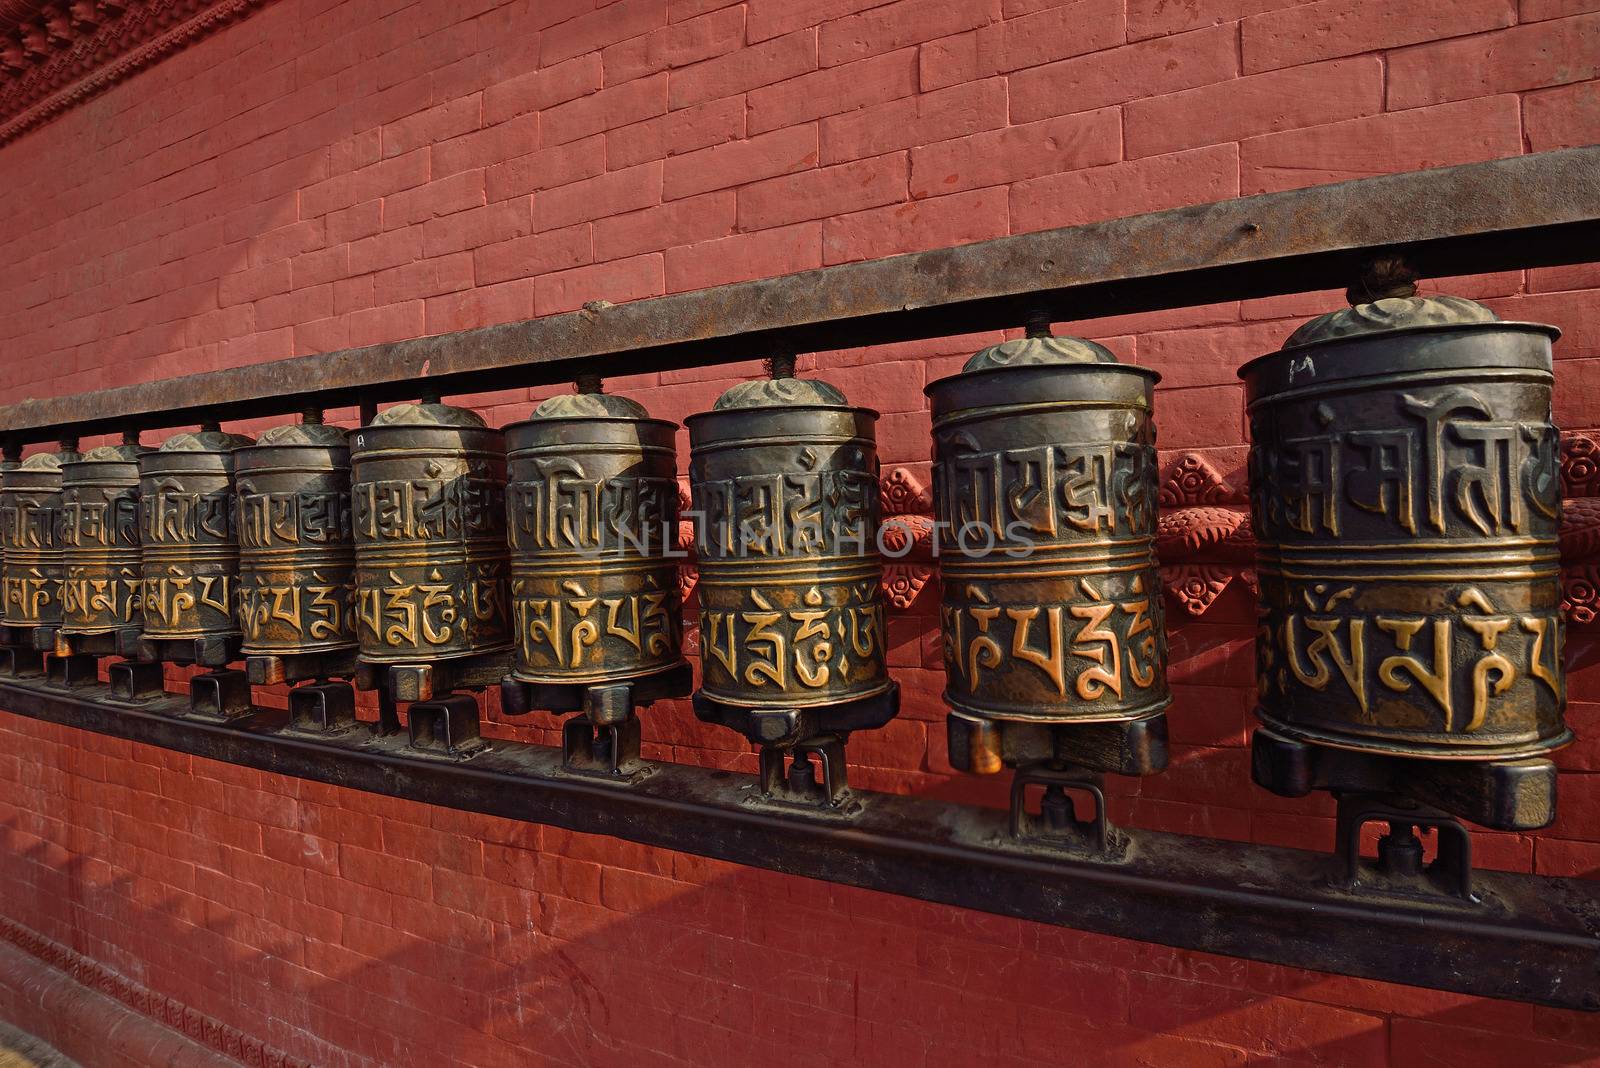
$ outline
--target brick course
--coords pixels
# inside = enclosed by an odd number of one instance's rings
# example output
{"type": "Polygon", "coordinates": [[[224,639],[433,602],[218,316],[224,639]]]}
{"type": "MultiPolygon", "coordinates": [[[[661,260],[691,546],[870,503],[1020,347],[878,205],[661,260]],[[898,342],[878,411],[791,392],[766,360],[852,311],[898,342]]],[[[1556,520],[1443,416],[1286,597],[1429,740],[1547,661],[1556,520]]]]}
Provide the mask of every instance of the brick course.
{"type": "MultiPolygon", "coordinates": [[[[281,0],[1,148],[0,403],[489,324],[931,247],[1323,182],[1594,142],[1600,134],[1597,0],[1470,0],[1448,7],[1366,0],[473,0],[281,0]]],[[[0,917],[286,1053],[319,1064],[744,1064],[810,1054],[820,1064],[969,1065],[975,1048],[1003,1067],[1071,1061],[1129,1065],[1586,1063],[1600,1058],[1600,1026],[1592,1017],[1219,958],[1014,921],[233,768],[0,714],[0,917]]],[[[1173,770],[1115,788],[1114,817],[1152,828],[1325,849],[1333,826],[1328,798],[1273,798],[1248,783],[1253,614],[1237,585],[1198,622],[1171,611],[1173,770]]],[[[1089,321],[1076,328],[1166,376],[1157,401],[1162,450],[1200,449],[1235,480],[1244,462],[1238,366],[1338,299],[1312,293],[1089,321]]],[[[866,787],[1000,802],[1004,783],[952,776],[945,749],[932,589],[889,622],[890,657],[906,698],[901,720],[852,744],[852,777],[866,787]]],[[[1560,325],[1557,420],[1571,430],[1600,424],[1600,271],[1587,265],[1428,282],[1429,289],[1485,298],[1504,315],[1560,325]]],[[[882,460],[927,474],[929,426],[921,388],[998,334],[820,354],[805,360],[859,401],[879,406],[882,460]]],[[[1545,834],[1477,836],[1484,864],[1584,878],[1600,874],[1600,749],[1586,740],[1563,755],[1562,818],[1545,834]]],[[[752,771],[749,747],[670,702],[647,713],[647,756],[752,771]]],[[[610,387],[672,420],[702,409],[754,365],[639,374],[623,360],[610,387]]],[[[497,425],[526,415],[544,387],[465,397],[497,425]]],[[[1600,672],[1572,676],[1574,726],[1600,729],[1600,672]]],[[[492,714],[489,732],[553,745],[554,719],[492,714]]]]}

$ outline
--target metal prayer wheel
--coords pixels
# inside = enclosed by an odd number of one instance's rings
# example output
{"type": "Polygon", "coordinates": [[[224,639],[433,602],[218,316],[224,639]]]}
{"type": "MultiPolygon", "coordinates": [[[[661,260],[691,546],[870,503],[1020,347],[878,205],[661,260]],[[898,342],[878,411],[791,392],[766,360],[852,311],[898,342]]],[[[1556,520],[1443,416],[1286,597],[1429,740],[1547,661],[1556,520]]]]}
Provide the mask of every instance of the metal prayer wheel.
{"type": "Polygon", "coordinates": [[[507,516],[511,551],[511,601],[515,638],[512,678],[539,685],[584,685],[629,680],[671,669],[682,663],[678,562],[668,554],[675,542],[678,512],[674,423],[650,418],[643,407],[629,400],[596,392],[559,396],[542,402],[531,419],[505,427],[508,452],[507,516]]]}
{"type": "Polygon", "coordinates": [[[139,459],[151,450],[133,441],[115,446],[102,446],[88,451],[79,460],[62,463],[62,507],[61,536],[64,570],[61,629],[63,635],[91,636],[138,629],[142,626],[142,574],[139,509],[139,459]]]}
{"type": "MultiPolygon", "coordinates": [[[[234,450],[252,443],[247,436],[225,433],[212,425],[197,432],[177,434],[139,459],[140,485],[139,511],[143,578],[144,641],[151,642],[231,641],[239,637],[236,585],[239,563],[234,476],[234,450]]],[[[187,660],[180,652],[173,659],[187,660]]]]}
{"type": "Polygon", "coordinates": [[[1154,550],[1157,514],[1155,433],[1152,418],[1155,371],[1119,363],[1110,351],[1091,341],[1040,334],[986,348],[971,358],[960,373],[929,384],[934,434],[934,493],[943,598],[941,610],[952,764],[964,770],[993,773],[1003,767],[1050,761],[1137,775],[1165,766],[1166,646],[1160,577],[1154,550]]]}
{"type": "Polygon", "coordinates": [[[0,472],[0,548],[3,552],[3,624],[14,627],[57,626],[61,620],[61,589],[65,571],[59,532],[61,512],[62,455],[41,452],[26,459],[21,465],[0,472]]]}
{"type": "Polygon", "coordinates": [[[350,451],[345,430],[322,423],[318,412],[301,424],[279,426],[264,432],[255,443],[234,451],[239,545],[239,622],[243,636],[241,651],[247,656],[318,656],[355,650],[355,551],[352,533],[350,451]]]}
{"type": "Polygon", "coordinates": [[[504,651],[510,647],[504,490],[506,469],[504,436],[467,410],[433,402],[390,407],[354,434],[352,453],[353,528],[357,560],[356,626],[361,662],[377,665],[414,664],[504,651]]]}
{"type": "Polygon", "coordinates": [[[1554,767],[1540,758],[1572,739],[1564,724],[1563,619],[1559,604],[1559,444],[1551,414],[1553,326],[1500,321],[1488,308],[1458,297],[1416,297],[1404,285],[1392,295],[1322,316],[1300,327],[1280,350],[1243,367],[1251,432],[1250,483],[1260,582],[1256,778],[1266,787],[1291,795],[1315,788],[1351,788],[1352,766],[1386,766],[1392,773],[1374,789],[1411,794],[1483,823],[1509,827],[1539,826],[1553,816],[1554,767]],[[1328,770],[1342,753],[1345,770],[1328,770]]]}
{"type": "MultiPolygon", "coordinates": [[[[880,509],[874,411],[849,405],[842,393],[827,383],[783,377],[738,384],[724,393],[711,411],[690,416],[692,497],[697,521],[702,682],[694,703],[699,718],[737,728],[763,749],[765,785],[770,793],[779,769],[771,753],[818,736],[842,739],[851,730],[881,726],[898,711],[898,692],[885,667],[885,614],[877,536],[880,509]]],[[[842,795],[843,749],[818,747],[833,798],[842,795]]]]}

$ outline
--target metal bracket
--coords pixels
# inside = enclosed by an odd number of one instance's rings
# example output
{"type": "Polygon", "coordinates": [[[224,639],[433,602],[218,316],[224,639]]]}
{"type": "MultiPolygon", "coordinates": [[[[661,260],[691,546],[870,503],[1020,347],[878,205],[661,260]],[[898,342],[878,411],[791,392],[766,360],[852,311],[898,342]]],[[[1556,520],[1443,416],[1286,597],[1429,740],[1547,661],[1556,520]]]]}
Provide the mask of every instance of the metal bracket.
{"type": "Polygon", "coordinates": [[[822,735],[783,746],[763,746],[759,752],[759,787],[763,800],[807,808],[821,808],[841,811],[848,807],[850,798],[844,740],[836,736],[822,735]],[[811,761],[814,755],[821,769],[821,782],[811,761]]]}
{"type": "Polygon", "coordinates": [[[355,728],[358,724],[355,713],[354,690],[347,682],[325,682],[294,687],[288,693],[289,730],[321,735],[333,735],[355,728]]]}
{"type": "Polygon", "coordinates": [[[1016,769],[1011,787],[1009,828],[1012,839],[1045,841],[1052,844],[1087,849],[1098,854],[1107,853],[1113,840],[1107,817],[1102,774],[1088,769],[1071,766],[1056,767],[1033,765],[1016,769]],[[1085,795],[1092,801],[1094,812],[1088,819],[1079,819],[1071,795],[1075,793],[1085,795]],[[1038,815],[1027,810],[1027,792],[1030,785],[1044,787],[1038,815]]]}
{"type": "Polygon", "coordinates": [[[412,703],[408,708],[409,744],[411,750],[423,755],[463,759],[483,750],[485,746],[480,734],[480,715],[476,698],[469,694],[448,694],[431,700],[412,703]]]}
{"type": "Polygon", "coordinates": [[[122,700],[142,701],[161,696],[164,692],[164,665],[158,661],[128,660],[111,664],[108,668],[108,681],[113,694],[122,700]]]}
{"type": "Polygon", "coordinates": [[[1443,812],[1403,800],[1366,794],[1341,794],[1337,803],[1335,851],[1340,868],[1336,884],[1347,890],[1429,897],[1448,896],[1473,904],[1478,900],[1472,889],[1471,840],[1463,824],[1443,812]],[[1379,839],[1376,862],[1361,856],[1361,832],[1367,822],[1387,821],[1390,831],[1379,839]],[[1432,863],[1423,864],[1423,845],[1416,832],[1432,828],[1437,833],[1437,853],[1432,863]]]}
{"type": "Polygon", "coordinates": [[[231,721],[248,716],[254,712],[248,681],[244,673],[238,670],[217,670],[194,675],[190,681],[190,713],[195,716],[216,720],[231,721]]]}

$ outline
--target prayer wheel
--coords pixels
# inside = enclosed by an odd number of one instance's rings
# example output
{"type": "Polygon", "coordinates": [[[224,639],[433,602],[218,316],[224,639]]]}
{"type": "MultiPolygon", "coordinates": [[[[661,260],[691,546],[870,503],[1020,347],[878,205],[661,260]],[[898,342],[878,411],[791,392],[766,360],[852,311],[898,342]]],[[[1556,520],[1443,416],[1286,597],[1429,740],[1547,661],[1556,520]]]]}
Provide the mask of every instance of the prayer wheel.
{"type": "MultiPolygon", "coordinates": [[[[239,563],[234,476],[234,451],[252,440],[209,426],[197,432],[177,434],[139,459],[140,489],[139,506],[145,642],[231,641],[239,638],[236,585],[239,563]]],[[[173,658],[182,661],[188,658],[178,652],[173,658]]]]}
{"type": "Polygon", "coordinates": [[[59,536],[63,455],[39,452],[18,466],[0,472],[0,548],[3,558],[3,624],[13,627],[55,626],[60,624],[64,558],[59,536]]]}
{"type": "Polygon", "coordinates": [[[1560,514],[1559,441],[1551,416],[1553,327],[1503,321],[1481,304],[1455,297],[1419,297],[1405,284],[1391,294],[1319,317],[1296,330],[1281,350],[1244,366],[1251,441],[1249,472],[1259,577],[1257,782],[1281,793],[1351,786],[1304,769],[1321,751],[1392,769],[1383,789],[1404,793],[1452,768],[1482,768],[1474,788],[1458,772],[1448,787],[1427,787],[1431,801],[1491,826],[1537,826],[1553,816],[1554,767],[1538,759],[1572,739],[1566,727],[1558,538],[1560,514]],[[1529,786],[1528,775],[1548,784],[1547,795],[1529,786]]]}
{"type": "Polygon", "coordinates": [[[351,522],[350,453],[345,430],[322,423],[320,413],[308,414],[306,422],[271,428],[250,445],[235,451],[239,546],[239,621],[243,635],[242,652],[247,656],[297,656],[355,650],[355,553],[351,522]]]}
{"type": "Polygon", "coordinates": [[[682,663],[678,561],[671,556],[679,516],[674,423],[650,418],[642,406],[624,398],[593,392],[559,396],[542,402],[531,419],[506,427],[509,468],[507,500],[510,547],[511,603],[515,637],[512,679],[540,685],[588,685],[632,680],[677,668],[682,663]]]}
{"type": "Polygon", "coordinates": [[[356,554],[356,629],[362,662],[375,665],[413,664],[506,651],[511,645],[508,619],[504,436],[471,411],[437,403],[407,404],[389,408],[355,433],[352,453],[353,528],[356,554]]]}
{"type": "Polygon", "coordinates": [[[140,547],[139,459],[151,451],[134,441],[115,446],[100,446],[62,465],[62,516],[61,535],[64,570],[61,631],[64,635],[93,636],[142,627],[142,567],[140,547]]]}
{"type": "Polygon", "coordinates": [[[959,373],[929,384],[934,436],[934,492],[943,596],[941,620],[947,677],[951,761],[962,770],[993,773],[1004,767],[1051,761],[1128,774],[1158,770],[1165,764],[1166,653],[1161,584],[1154,550],[1157,512],[1155,431],[1152,422],[1155,372],[1121,363],[1103,345],[1035,330],[1031,336],[983,349],[959,373]]]}

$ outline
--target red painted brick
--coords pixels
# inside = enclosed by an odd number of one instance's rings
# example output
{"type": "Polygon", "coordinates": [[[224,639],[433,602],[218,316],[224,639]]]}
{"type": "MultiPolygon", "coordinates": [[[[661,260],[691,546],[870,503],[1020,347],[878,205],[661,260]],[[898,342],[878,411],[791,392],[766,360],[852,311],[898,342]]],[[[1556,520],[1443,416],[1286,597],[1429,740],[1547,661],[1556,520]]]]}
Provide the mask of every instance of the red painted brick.
{"type": "Polygon", "coordinates": [[[590,302],[603,300],[615,304],[660,295],[664,292],[663,261],[659,252],[627,259],[541,275],[535,279],[535,314],[540,316],[575,310],[590,302]]]}
{"type": "Polygon", "coordinates": [[[591,95],[556,106],[540,113],[540,144],[549,147],[628,125],[666,113],[667,107],[668,75],[664,73],[600,90],[591,95]]]}
{"type": "Polygon", "coordinates": [[[1581,146],[1600,142],[1600,83],[1586,82],[1580,84],[1528,94],[1523,99],[1525,132],[1529,148],[1534,151],[1581,146]]]}
{"type": "Polygon", "coordinates": [[[749,92],[749,133],[755,134],[910,96],[918,90],[918,49],[909,48],[856,62],[819,70],[749,92]]]}
{"type": "Polygon", "coordinates": [[[1058,114],[1085,111],[1140,98],[1155,97],[1233,79],[1239,71],[1235,28],[1224,26],[1131,44],[1022,71],[1010,77],[1010,121],[1025,122],[1058,114]]]}
{"type": "Polygon", "coordinates": [[[1564,17],[1600,10],[1600,0],[1519,0],[1518,9],[1519,21],[1524,23],[1564,17]]]}
{"type": "Polygon", "coordinates": [[[1125,39],[1124,4],[1118,0],[1075,0],[1069,3],[923,44],[920,53],[920,86],[927,90],[1040,65],[1121,45],[1125,39]]]}
{"type": "Polygon", "coordinates": [[[1204,203],[1238,196],[1238,146],[1220,145],[1164,156],[1158,156],[1016,183],[1011,190],[1010,218],[1013,233],[1074,225],[1194,203],[1204,203]]]}
{"type": "Polygon", "coordinates": [[[1115,163],[1122,158],[1120,112],[1114,107],[971,135],[911,150],[911,195],[921,198],[1115,163]]]}
{"type": "Polygon", "coordinates": [[[815,166],[818,159],[818,130],[813,124],[780,130],[741,141],[730,142],[674,157],[665,162],[661,195],[667,201],[712,190],[737,186],[815,166]]]}
{"type": "Polygon", "coordinates": [[[327,217],[327,239],[330,244],[348,242],[379,233],[382,229],[382,200],[371,200],[340,210],[331,212],[327,217]]]}
{"type": "Polygon", "coordinates": [[[901,202],[908,197],[908,154],[901,152],[829,167],[811,169],[744,186],[737,191],[739,228],[746,231],[760,230],[795,222],[841,215],[866,208],[901,202]]]}
{"type": "Polygon", "coordinates": [[[288,260],[280,260],[263,266],[223,276],[219,281],[218,302],[222,307],[255,301],[267,296],[289,292],[292,285],[292,263],[288,260]]]}
{"type": "Polygon", "coordinates": [[[1248,16],[1296,4],[1302,0],[1193,0],[1183,3],[1173,3],[1169,0],[1129,0],[1127,12],[1128,38],[1133,41],[1180,32],[1215,24],[1235,22],[1248,16]]]}
{"type": "Polygon", "coordinates": [[[349,203],[353,204],[382,197],[424,184],[430,179],[429,149],[420,149],[361,168],[351,174],[349,203]]]}
{"type": "Polygon", "coordinates": [[[370,345],[418,337],[422,335],[424,322],[424,304],[418,300],[403,304],[375,307],[352,311],[349,316],[350,345],[355,346],[370,345]]]}
{"type": "Polygon", "coordinates": [[[540,135],[539,116],[528,114],[432,145],[431,151],[431,177],[435,181],[460,171],[484,167],[525,154],[537,146],[540,135]]]}
{"type": "Polygon", "coordinates": [[[387,158],[403,154],[477,129],[480,124],[483,99],[477,94],[449,101],[382,127],[382,157],[387,158]]]}
{"type": "Polygon", "coordinates": [[[610,131],[606,135],[606,153],[609,166],[618,169],[655,159],[661,159],[743,137],[746,129],[746,109],[743,97],[734,97],[684,109],[610,131]]]}
{"type": "Polygon", "coordinates": [[[994,78],[871,106],[848,114],[826,117],[821,122],[822,163],[828,164],[844,162],[1002,127],[1006,124],[1006,89],[1003,79],[994,78]]]}
{"type": "MultiPolygon", "coordinates": [[[[883,207],[823,220],[823,257],[826,264],[873,258],[1003,236],[1007,231],[1008,191],[1001,186],[883,207]]],[[[923,399],[918,395],[915,401],[920,408],[923,399]]]]}
{"type": "Polygon", "coordinates": [[[747,40],[756,43],[805,27],[814,26],[889,2],[889,0],[750,0],[747,30],[747,40]]]}
{"type": "Polygon", "coordinates": [[[573,57],[599,51],[607,45],[640,35],[667,23],[667,0],[616,0],[595,10],[564,22],[542,33],[540,39],[540,65],[547,67],[573,57]]]}
{"type": "Polygon", "coordinates": [[[673,72],[669,92],[669,107],[674,110],[717,98],[729,96],[794,77],[816,68],[817,31],[808,29],[753,45],[734,53],[707,60],[673,72]]]}
{"type": "Polygon", "coordinates": [[[376,236],[352,242],[349,247],[350,274],[363,274],[396,266],[416,260],[421,256],[421,227],[412,226],[407,228],[388,231],[376,236]]]}
{"type": "Polygon", "coordinates": [[[385,197],[383,203],[383,227],[389,229],[411,225],[481,206],[485,200],[485,171],[471,170],[457,173],[415,188],[385,197]]]}
{"type": "Polygon", "coordinates": [[[541,111],[599,91],[603,85],[601,58],[590,53],[550,67],[546,67],[491,84],[483,92],[482,117],[484,124],[493,125],[529,111],[541,111]]]}
{"type": "Polygon", "coordinates": [[[532,197],[520,196],[426,222],[421,227],[423,255],[433,256],[472,249],[533,233],[532,197]]]}
{"type": "Polygon", "coordinates": [[[469,289],[473,286],[473,253],[462,252],[446,256],[421,260],[381,272],[374,278],[374,296],[377,304],[396,304],[406,301],[469,289]]]}
{"type": "Polygon", "coordinates": [[[1524,1068],[1553,1068],[1590,1062],[1593,1058],[1593,1050],[1533,1038],[1525,1034],[1501,1034],[1473,1028],[1451,1026],[1426,1020],[1396,1019],[1391,1023],[1393,1063],[1422,1068],[1493,1068],[1513,1063],[1524,1068]]]}
{"type": "Polygon", "coordinates": [[[818,38],[818,63],[824,67],[841,64],[998,22],[1001,16],[999,0],[970,0],[960,3],[949,3],[944,0],[897,0],[889,4],[821,24],[818,38]]]}
{"type": "Polygon", "coordinates": [[[1135,158],[1277,131],[1324,124],[1382,111],[1383,68],[1376,56],[1332,61],[1260,74],[1151,99],[1133,101],[1124,108],[1124,141],[1129,158],[1135,158]]]}
{"type": "Polygon", "coordinates": [[[725,190],[671,202],[636,212],[608,217],[597,222],[594,227],[595,258],[602,262],[730,235],[735,228],[737,201],[735,191],[725,190]]]}
{"type": "Polygon", "coordinates": [[[1380,0],[1317,0],[1311,3],[1276,10],[1244,19],[1240,26],[1244,70],[1248,74],[1372,51],[1482,32],[1512,25],[1516,21],[1515,0],[1463,0],[1441,9],[1404,9],[1380,0]]]}
{"type": "Polygon", "coordinates": [[[670,25],[606,48],[603,54],[606,83],[615,84],[661,71],[684,66],[733,51],[742,45],[744,37],[745,11],[743,5],[736,5],[670,25]]]}
{"type": "Polygon", "coordinates": [[[809,222],[747,235],[736,235],[666,252],[665,271],[667,292],[681,292],[730,282],[790,273],[820,266],[822,261],[822,223],[809,222]]]}
{"type": "Polygon", "coordinates": [[[583,224],[515,238],[480,247],[474,253],[475,277],[480,286],[511,279],[532,277],[589,263],[593,257],[591,225],[583,224]]]}
{"type": "Polygon", "coordinates": [[[1398,51],[1389,57],[1388,108],[1395,110],[1471,97],[1578,82],[1600,77],[1600,13],[1517,26],[1500,32],[1423,45],[1398,51]]]}
{"type": "Polygon", "coordinates": [[[606,168],[606,139],[604,135],[596,134],[589,137],[529,153],[489,167],[486,173],[486,194],[489,201],[499,201],[544,189],[567,185],[602,174],[606,168]]]}
{"type": "Polygon", "coordinates": [[[1241,191],[1244,195],[1346,180],[1380,174],[1514,156],[1523,152],[1519,99],[1506,95],[1374,116],[1334,124],[1252,138],[1241,143],[1241,191]]]}
{"type": "Polygon", "coordinates": [[[624,170],[612,172],[543,192],[534,201],[535,229],[541,231],[651,206],[661,202],[663,165],[659,162],[650,162],[624,170]]]}

